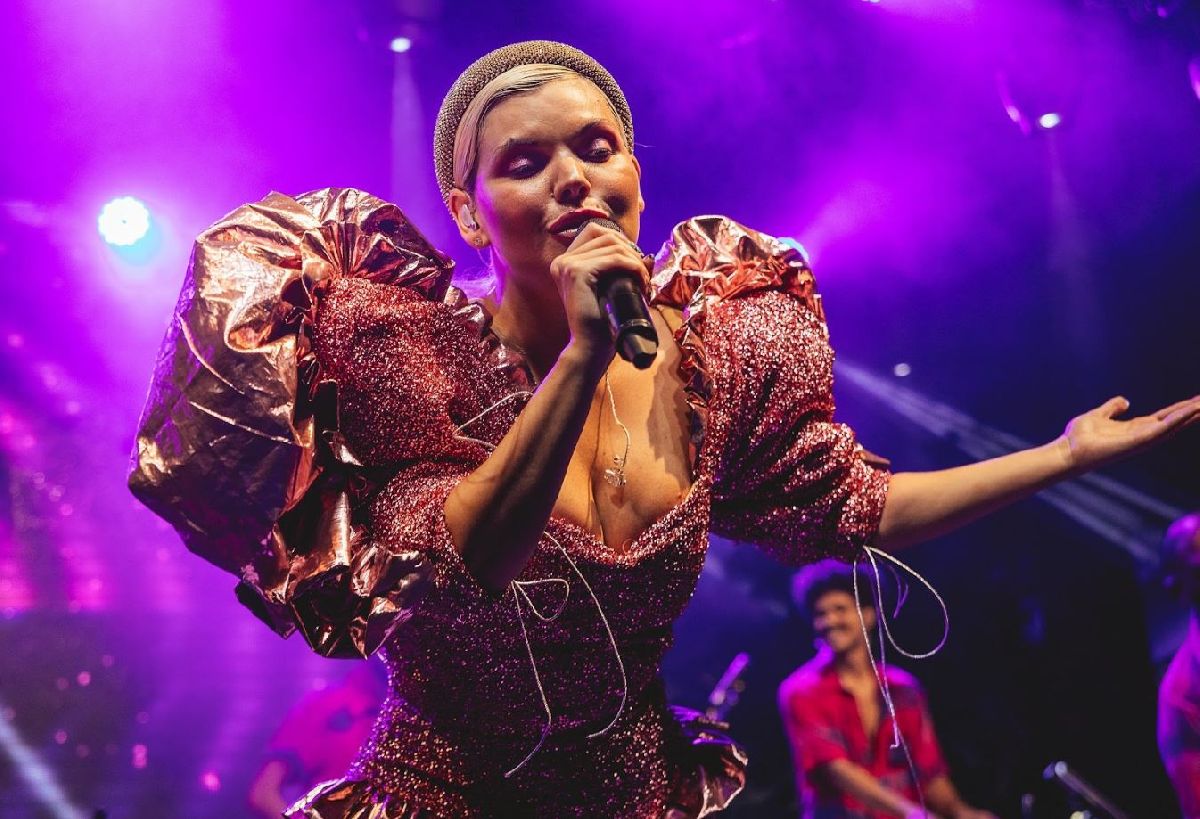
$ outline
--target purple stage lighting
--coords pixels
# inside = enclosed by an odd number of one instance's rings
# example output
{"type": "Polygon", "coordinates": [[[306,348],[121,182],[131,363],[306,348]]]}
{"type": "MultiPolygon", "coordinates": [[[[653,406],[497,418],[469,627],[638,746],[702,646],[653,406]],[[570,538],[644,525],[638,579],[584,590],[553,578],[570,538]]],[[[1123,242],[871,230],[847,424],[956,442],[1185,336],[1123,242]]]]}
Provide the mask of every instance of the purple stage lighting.
{"type": "Polygon", "coordinates": [[[105,204],[101,210],[97,222],[98,230],[105,241],[111,245],[122,247],[132,246],[145,237],[150,228],[150,215],[146,206],[139,200],[131,196],[122,196],[114,199],[105,204]]]}
{"type": "Polygon", "coordinates": [[[1040,116],[1037,121],[1039,127],[1045,130],[1050,130],[1061,124],[1062,118],[1058,113],[1050,112],[1040,116]]]}

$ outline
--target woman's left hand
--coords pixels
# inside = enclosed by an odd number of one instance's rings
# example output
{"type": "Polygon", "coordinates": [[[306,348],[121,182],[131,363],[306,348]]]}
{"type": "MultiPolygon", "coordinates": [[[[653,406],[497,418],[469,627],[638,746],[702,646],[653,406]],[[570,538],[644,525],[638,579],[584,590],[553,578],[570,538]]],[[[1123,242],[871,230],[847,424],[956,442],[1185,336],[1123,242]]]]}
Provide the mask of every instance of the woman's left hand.
{"type": "Polygon", "coordinates": [[[1200,419],[1200,396],[1175,403],[1149,415],[1122,420],[1117,418],[1129,409],[1129,403],[1124,397],[1114,397],[1098,407],[1071,420],[1068,424],[1060,440],[1064,443],[1072,471],[1087,471],[1153,446],[1200,419]]]}

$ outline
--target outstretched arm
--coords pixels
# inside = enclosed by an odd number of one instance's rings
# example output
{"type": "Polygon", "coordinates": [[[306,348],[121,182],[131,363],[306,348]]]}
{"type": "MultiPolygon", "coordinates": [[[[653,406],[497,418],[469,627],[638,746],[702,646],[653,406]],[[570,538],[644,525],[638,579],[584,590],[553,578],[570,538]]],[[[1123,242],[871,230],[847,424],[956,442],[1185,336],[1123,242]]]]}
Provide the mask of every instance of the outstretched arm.
{"type": "Polygon", "coordinates": [[[1129,408],[1128,400],[1118,397],[1072,420],[1062,435],[1051,443],[974,464],[931,472],[894,474],[881,519],[878,541],[881,547],[892,551],[950,531],[1064,479],[1084,473],[1150,447],[1195,422],[1200,415],[1200,396],[1182,401],[1151,414],[1126,420],[1117,418],[1129,408]]]}

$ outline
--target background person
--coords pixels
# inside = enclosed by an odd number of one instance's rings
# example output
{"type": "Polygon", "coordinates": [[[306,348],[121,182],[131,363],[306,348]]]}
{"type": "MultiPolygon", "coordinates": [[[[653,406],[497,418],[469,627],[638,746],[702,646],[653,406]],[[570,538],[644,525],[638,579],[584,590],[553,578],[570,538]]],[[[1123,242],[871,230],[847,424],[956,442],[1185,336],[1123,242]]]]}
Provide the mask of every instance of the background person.
{"type": "Polygon", "coordinates": [[[779,706],[793,753],[802,819],[856,819],[923,816],[918,785],[931,814],[946,819],[996,819],[991,813],[973,808],[962,800],[950,779],[921,688],[913,676],[890,665],[880,670],[886,674],[900,730],[909,750],[918,780],[915,784],[903,748],[893,746],[893,721],[886,708],[871,663],[864,631],[875,635],[876,607],[871,603],[873,586],[864,571],[857,574],[863,616],[860,620],[854,597],[854,571],[844,563],[828,559],[798,571],[793,582],[793,602],[810,618],[819,643],[817,655],[790,675],[779,687],[779,706]]]}

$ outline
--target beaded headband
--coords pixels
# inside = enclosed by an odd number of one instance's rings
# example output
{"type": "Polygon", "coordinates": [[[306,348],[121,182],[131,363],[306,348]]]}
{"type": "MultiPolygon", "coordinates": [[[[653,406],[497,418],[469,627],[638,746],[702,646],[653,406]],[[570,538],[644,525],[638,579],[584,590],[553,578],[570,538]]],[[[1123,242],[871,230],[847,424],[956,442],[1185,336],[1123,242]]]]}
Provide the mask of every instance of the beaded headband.
{"type": "Polygon", "coordinates": [[[434,160],[436,177],[444,200],[448,203],[451,189],[455,187],[453,161],[455,137],[459,124],[471,101],[490,81],[514,67],[533,64],[550,64],[568,68],[594,83],[609,99],[621,122],[626,143],[632,152],[633,140],[632,115],[624,95],[616,81],[606,69],[582,51],[555,41],[536,40],[515,43],[490,52],[472,63],[456,80],[444,98],[436,122],[434,133],[434,160]]]}

